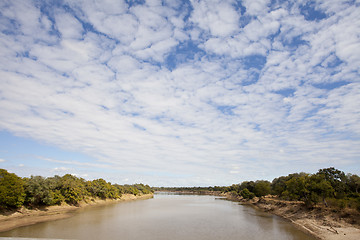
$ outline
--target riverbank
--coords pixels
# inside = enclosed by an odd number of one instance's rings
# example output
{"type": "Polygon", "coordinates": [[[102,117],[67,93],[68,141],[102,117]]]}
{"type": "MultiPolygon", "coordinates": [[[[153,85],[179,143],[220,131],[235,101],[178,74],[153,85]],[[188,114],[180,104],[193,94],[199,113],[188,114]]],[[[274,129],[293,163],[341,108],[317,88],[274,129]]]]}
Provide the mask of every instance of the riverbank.
{"type": "Polygon", "coordinates": [[[229,194],[225,194],[226,198],[230,200],[253,206],[259,209],[276,215],[286,219],[293,223],[297,228],[313,236],[318,239],[325,240],[356,240],[360,239],[360,213],[352,209],[347,209],[339,210],[318,206],[311,209],[306,208],[302,202],[296,201],[286,201],[271,197],[255,198],[251,200],[246,200],[241,197],[229,194]]]}
{"type": "Polygon", "coordinates": [[[93,199],[86,201],[81,202],[78,206],[69,205],[64,203],[64,204],[58,206],[54,206],[44,207],[34,209],[30,209],[23,207],[16,211],[12,211],[4,212],[0,213],[0,232],[8,231],[19,227],[26,226],[42,222],[57,220],[67,218],[73,216],[77,211],[85,209],[91,207],[95,207],[118,203],[122,202],[148,199],[153,197],[153,194],[145,194],[137,196],[130,194],[123,194],[121,198],[117,199],[108,199],[104,200],[100,199],[93,199]]]}

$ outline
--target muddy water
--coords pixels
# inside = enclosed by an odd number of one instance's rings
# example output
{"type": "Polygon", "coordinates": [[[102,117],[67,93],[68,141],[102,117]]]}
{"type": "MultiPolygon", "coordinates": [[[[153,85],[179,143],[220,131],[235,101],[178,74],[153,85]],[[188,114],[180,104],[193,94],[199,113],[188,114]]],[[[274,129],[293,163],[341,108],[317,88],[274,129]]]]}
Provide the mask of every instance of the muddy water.
{"type": "Polygon", "coordinates": [[[264,240],[315,239],[298,230],[289,223],[278,217],[258,211],[248,206],[244,206],[212,196],[156,194],[153,199],[129,202],[89,209],[80,212],[71,218],[38,224],[20,228],[7,232],[0,233],[0,237],[54,238],[63,239],[110,239],[133,240],[137,239],[146,240],[237,240],[242,239],[246,240],[257,239],[264,240]]]}

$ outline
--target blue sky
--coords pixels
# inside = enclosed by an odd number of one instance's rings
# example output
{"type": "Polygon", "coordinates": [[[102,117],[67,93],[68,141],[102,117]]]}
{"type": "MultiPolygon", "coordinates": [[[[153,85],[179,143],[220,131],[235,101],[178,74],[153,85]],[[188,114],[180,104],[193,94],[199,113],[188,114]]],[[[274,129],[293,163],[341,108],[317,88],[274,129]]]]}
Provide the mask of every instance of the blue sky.
{"type": "Polygon", "coordinates": [[[156,1],[70,1],[0,1],[0,167],[22,176],[36,175],[49,176],[70,173],[88,179],[101,178],[120,184],[141,182],[156,186],[193,186],[228,185],[246,180],[267,179],[302,171],[312,173],[321,168],[333,166],[346,172],[360,174],[360,1],[329,0],[309,1],[254,0],[234,1],[174,1],[170,0],[156,1]]]}

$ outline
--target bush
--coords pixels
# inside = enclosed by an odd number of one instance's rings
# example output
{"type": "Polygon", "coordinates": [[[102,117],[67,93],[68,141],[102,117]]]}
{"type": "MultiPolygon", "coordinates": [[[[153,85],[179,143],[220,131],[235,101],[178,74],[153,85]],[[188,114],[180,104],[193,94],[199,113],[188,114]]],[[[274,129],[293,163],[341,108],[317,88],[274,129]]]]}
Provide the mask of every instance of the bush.
{"type": "Polygon", "coordinates": [[[61,179],[61,193],[64,197],[65,201],[70,204],[76,204],[85,198],[83,197],[87,195],[89,195],[88,194],[85,188],[85,181],[74,176],[69,174],[65,174],[61,179]]]}
{"type": "Polygon", "coordinates": [[[9,173],[4,169],[0,169],[0,207],[11,208],[17,208],[22,206],[24,202],[25,198],[24,184],[22,179],[13,173],[9,173]]]}
{"type": "Polygon", "coordinates": [[[246,188],[244,189],[240,192],[240,195],[245,199],[253,199],[255,196],[255,194],[251,192],[246,188]]]}
{"type": "Polygon", "coordinates": [[[269,194],[270,194],[271,190],[271,185],[269,181],[259,180],[261,181],[256,181],[255,184],[254,191],[253,191],[256,196],[259,197],[265,196],[269,194]]]}

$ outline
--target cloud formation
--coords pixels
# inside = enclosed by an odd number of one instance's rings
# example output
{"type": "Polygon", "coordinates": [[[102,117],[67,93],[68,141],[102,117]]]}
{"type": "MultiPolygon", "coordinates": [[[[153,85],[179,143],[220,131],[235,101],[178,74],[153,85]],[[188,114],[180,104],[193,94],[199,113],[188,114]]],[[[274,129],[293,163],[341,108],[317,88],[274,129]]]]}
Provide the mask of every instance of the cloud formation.
{"type": "Polygon", "coordinates": [[[53,5],[45,1],[6,1],[1,3],[0,28],[0,130],[54,145],[63,149],[83,153],[95,159],[88,162],[55,160],[47,156],[39,157],[44,161],[60,164],[53,171],[72,169],[85,177],[83,168],[91,175],[95,168],[104,169],[111,181],[142,181],[154,185],[225,185],[248,179],[267,179],[298,171],[315,171],[319,168],[333,166],[359,174],[360,140],[360,111],[356,104],[360,101],[360,6],[358,1],[314,1],[309,4],[305,1],[288,2],[260,0],[256,1],[138,1],[75,1],[65,0],[53,5]]]}

